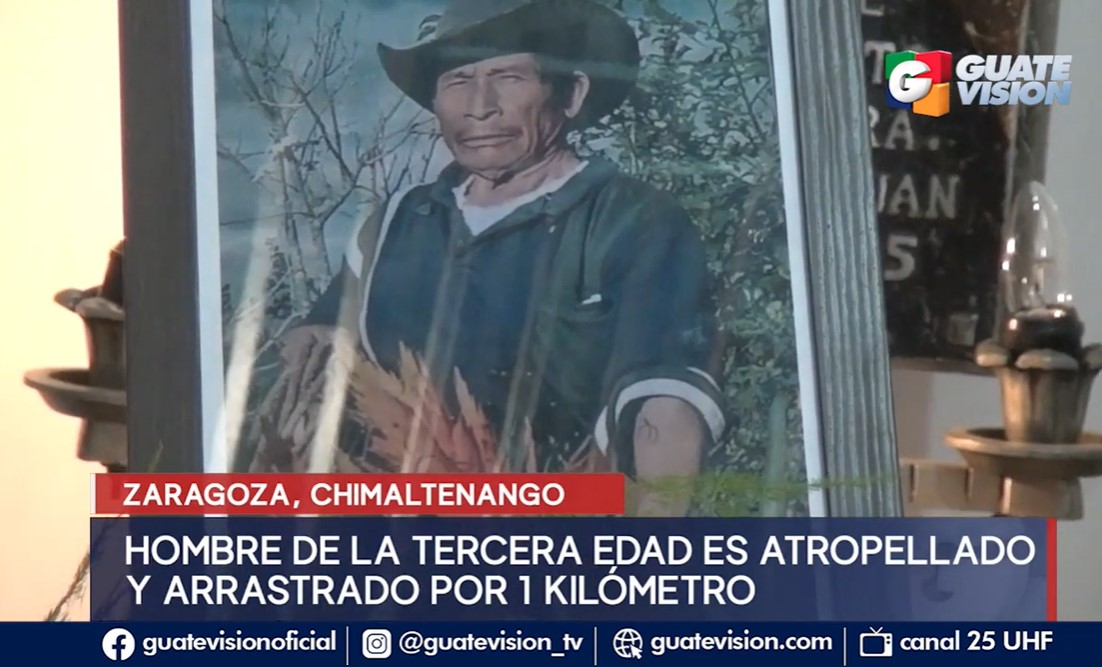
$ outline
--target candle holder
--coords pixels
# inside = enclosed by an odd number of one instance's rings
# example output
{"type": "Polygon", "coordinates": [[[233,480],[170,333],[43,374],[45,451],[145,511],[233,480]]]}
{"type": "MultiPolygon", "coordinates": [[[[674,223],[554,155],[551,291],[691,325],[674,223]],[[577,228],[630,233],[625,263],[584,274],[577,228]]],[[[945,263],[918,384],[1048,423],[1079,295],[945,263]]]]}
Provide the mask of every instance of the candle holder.
{"type": "Polygon", "coordinates": [[[999,515],[1080,519],[1083,515],[1081,479],[1102,475],[1102,435],[1083,431],[1092,385],[1102,367],[1102,344],[1082,345],[1084,329],[1067,284],[1067,249],[1063,226],[1055,204],[1041,183],[1029,183],[1016,198],[1003,233],[1003,255],[1000,267],[1000,320],[992,337],[976,346],[975,362],[993,371],[1000,385],[1003,426],[954,430],[946,435],[945,442],[959,453],[966,465],[919,461],[903,461],[905,505],[915,509],[987,510],[999,515]]]}
{"type": "Polygon", "coordinates": [[[84,323],[89,359],[89,368],[42,368],[29,371],[24,375],[24,383],[38,391],[47,405],[57,412],[81,419],[82,423],[77,449],[78,459],[102,463],[109,472],[121,472],[126,470],[128,453],[126,418],[124,313],[122,287],[122,266],[124,258],[124,240],[111,251],[103,283],[90,289],[67,289],[55,294],[55,302],[78,315],[84,323]]]}

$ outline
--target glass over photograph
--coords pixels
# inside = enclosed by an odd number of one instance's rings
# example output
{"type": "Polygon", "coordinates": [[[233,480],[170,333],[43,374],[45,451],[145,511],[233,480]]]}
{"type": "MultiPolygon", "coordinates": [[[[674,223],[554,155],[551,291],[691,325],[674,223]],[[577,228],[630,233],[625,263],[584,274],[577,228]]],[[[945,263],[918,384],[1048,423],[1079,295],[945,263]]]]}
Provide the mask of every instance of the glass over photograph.
{"type": "Polygon", "coordinates": [[[820,464],[810,340],[799,202],[785,196],[799,167],[782,163],[782,116],[794,114],[794,101],[778,95],[774,37],[768,0],[222,0],[214,2],[213,27],[217,157],[217,221],[219,258],[201,258],[201,270],[220,272],[222,348],[221,369],[225,450],[206,451],[207,471],[298,472],[621,472],[628,475],[630,515],[815,515],[820,464]]]}

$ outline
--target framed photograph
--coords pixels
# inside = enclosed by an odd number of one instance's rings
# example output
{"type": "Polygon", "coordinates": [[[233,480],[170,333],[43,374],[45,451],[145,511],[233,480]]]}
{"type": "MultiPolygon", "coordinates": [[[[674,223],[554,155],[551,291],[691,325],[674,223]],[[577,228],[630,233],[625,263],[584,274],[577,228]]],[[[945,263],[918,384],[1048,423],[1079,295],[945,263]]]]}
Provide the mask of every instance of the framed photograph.
{"type": "Polygon", "coordinates": [[[164,0],[120,0],[123,88],[130,470],[280,472],[624,472],[630,480],[632,515],[893,516],[900,507],[871,168],[868,135],[852,132],[866,120],[858,4],[775,0],[164,0]]]}

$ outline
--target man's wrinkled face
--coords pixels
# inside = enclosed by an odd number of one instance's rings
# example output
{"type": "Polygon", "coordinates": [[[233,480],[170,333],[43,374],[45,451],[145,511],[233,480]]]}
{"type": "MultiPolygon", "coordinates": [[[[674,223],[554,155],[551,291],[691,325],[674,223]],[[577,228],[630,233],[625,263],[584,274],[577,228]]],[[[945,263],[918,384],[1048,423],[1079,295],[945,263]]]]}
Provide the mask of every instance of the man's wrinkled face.
{"type": "Polygon", "coordinates": [[[552,145],[565,120],[565,112],[552,104],[552,87],[543,81],[537,60],[531,54],[517,54],[492,58],[446,72],[438,78],[434,107],[444,140],[459,164],[471,171],[493,177],[537,161],[552,145]]]}

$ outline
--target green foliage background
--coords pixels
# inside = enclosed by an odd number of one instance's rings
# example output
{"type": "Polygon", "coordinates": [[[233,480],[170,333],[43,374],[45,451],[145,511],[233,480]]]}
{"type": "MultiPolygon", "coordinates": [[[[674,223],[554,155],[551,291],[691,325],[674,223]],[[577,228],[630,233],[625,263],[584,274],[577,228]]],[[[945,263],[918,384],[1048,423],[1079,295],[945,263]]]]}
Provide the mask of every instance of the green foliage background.
{"type": "Polygon", "coordinates": [[[697,486],[699,512],[726,515],[804,513],[807,492],[789,264],[766,2],[762,0],[603,0],[626,15],[641,38],[644,57],[638,89],[629,102],[579,137],[579,147],[604,151],[627,172],[675,195],[698,225],[711,254],[709,265],[721,286],[720,321],[726,336],[723,368],[731,429],[708,456],[709,473],[697,486]]]}

